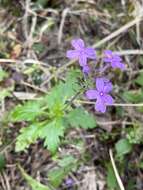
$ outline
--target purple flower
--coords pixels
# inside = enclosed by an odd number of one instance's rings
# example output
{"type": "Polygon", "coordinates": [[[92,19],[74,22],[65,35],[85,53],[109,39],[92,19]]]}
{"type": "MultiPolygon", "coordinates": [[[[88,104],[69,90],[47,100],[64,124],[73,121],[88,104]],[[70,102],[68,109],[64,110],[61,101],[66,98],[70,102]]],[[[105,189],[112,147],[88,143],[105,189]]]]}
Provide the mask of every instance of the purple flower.
{"type": "Polygon", "coordinates": [[[87,75],[88,74],[89,74],[91,70],[89,66],[87,65],[86,65],[82,68],[82,72],[87,75]]]}
{"type": "Polygon", "coordinates": [[[72,178],[68,178],[67,180],[66,178],[66,186],[69,187],[73,186],[74,181],[73,180],[72,178]]]}
{"type": "Polygon", "coordinates": [[[86,91],[86,97],[91,100],[97,99],[95,100],[97,100],[95,105],[95,109],[100,112],[104,113],[106,110],[106,106],[108,105],[112,105],[114,101],[112,97],[108,94],[112,89],[112,84],[108,79],[103,77],[104,78],[97,78],[96,81],[96,89],[93,89],[86,91]]]}
{"type": "Polygon", "coordinates": [[[120,56],[116,54],[115,54],[110,50],[105,50],[104,52],[104,56],[103,61],[107,63],[111,63],[112,68],[118,68],[122,70],[126,69],[125,68],[125,66],[122,62],[122,60],[120,56]]]}
{"type": "Polygon", "coordinates": [[[76,50],[68,50],[66,56],[70,59],[78,59],[79,61],[80,66],[83,67],[87,65],[87,58],[94,59],[96,59],[96,54],[95,50],[91,47],[85,47],[84,41],[81,39],[75,39],[74,41],[73,39],[71,43],[72,45],[75,49],[76,50]]]}

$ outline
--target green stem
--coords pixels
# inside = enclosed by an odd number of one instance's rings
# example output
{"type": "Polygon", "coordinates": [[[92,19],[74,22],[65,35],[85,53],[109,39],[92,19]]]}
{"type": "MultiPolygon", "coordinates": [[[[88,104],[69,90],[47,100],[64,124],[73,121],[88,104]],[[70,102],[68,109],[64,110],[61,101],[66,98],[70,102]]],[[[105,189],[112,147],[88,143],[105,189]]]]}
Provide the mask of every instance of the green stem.
{"type": "Polygon", "coordinates": [[[68,101],[64,108],[65,111],[68,107],[69,106],[70,106],[79,95],[84,92],[85,89],[83,88],[81,89],[79,90],[81,91],[79,91],[71,98],[72,99],[68,101]]]}

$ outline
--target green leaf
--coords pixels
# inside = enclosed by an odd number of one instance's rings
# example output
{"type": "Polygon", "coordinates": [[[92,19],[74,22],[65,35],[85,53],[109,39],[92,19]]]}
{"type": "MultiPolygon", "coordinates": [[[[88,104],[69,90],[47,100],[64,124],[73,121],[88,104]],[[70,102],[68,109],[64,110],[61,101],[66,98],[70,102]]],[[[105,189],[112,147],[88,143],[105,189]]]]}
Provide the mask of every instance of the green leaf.
{"type": "Polygon", "coordinates": [[[115,188],[118,189],[119,188],[118,185],[116,178],[114,173],[113,168],[111,164],[108,164],[107,167],[107,181],[108,189],[113,190],[115,190],[115,188]]]}
{"type": "Polygon", "coordinates": [[[49,0],[37,0],[36,4],[39,4],[44,7],[45,5],[46,7],[46,3],[47,4],[49,0]]]}
{"type": "MultiPolygon", "coordinates": [[[[75,164],[77,162],[77,158],[76,160],[73,156],[66,156],[62,159],[58,161],[60,162],[58,162],[59,166],[63,167],[64,168],[70,166],[71,164],[75,164]]],[[[72,165],[72,167],[73,167],[73,166],[72,165]]]]}
{"type": "Polygon", "coordinates": [[[67,98],[68,97],[64,94],[65,88],[64,82],[63,84],[61,81],[61,83],[57,85],[53,88],[51,90],[48,96],[47,97],[47,101],[49,109],[53,109],[57,104],[59,105],[63,105],[65,102],[67,98]]]}
{"type": "Polygon", "coordinates": [[[19,105],[15,107],[15,108],[12,112],[10,116],[10,118],[13,122],[24,121],[31,121],[33,120],[42,113],[42,111],[40,107],[40,104],[39,103],[35,101],[30,101],[32,102],[28,102],[23,105],[19,105]]]}
{"type": "Polygon", "coordinates": [[[141,55],[139,58],[139,62],[142,66],[143,64],[143,59],[141,55]]]}
{"type": "Polygon", "coordinates": [[[67,93],[69,97],[74,96],[79,90],[80,92],[81,87],[79,83],[79,80],[81,77],[82,76],[80,71],[78,70],[71,70],[68,74],[65,81],[66,81],[65,86],[65,93],[67,93]]]}
{"type": "Polygon", "coordinates": [[[48,123],[36,123],[29,126],[30,127],[22,128],[20,131],[21,134],[17,137],[16,146],[16,151],[22,151],[29,147],[30,144],[35,143],[38,138],[41,138],[45,140],[44,142],[44,146],[46,146],[52,153],[56,153],[55,152],[60,142],[60,137],[62,137],[64,133],[64,128],[62,119],[56,119],[48,123]]]}
{"type": "Polygon", "coordinates": [[[20,165],[19,168],[23,176],[27,181],[30,186],[31,186],[32,190],[52,190],[50,188],[42,184],[34,179],[24,171],[24,170],[20,165]]]}
{"type": "Polygon", "coordinates": [[[55,153],[60,142],[60,136],[61,138],[64,134],[64,130],[63,121],[62,119],[56,119],[51,122],[47,124],[45,124],[45,126],[40,129],[39,133],[39,137],[43,138],[45,139],[44,144],[44,146],[48,147],[49,150],[53,153],[55,153]]]}
{"type": "Polygon", "coordinates": [[[6,164],[6,161],[4,155],[0,154],[0,173],[2,171],[6,164]]]}
{"type": "Polygon", "coordinates": [[[1,68],[0,69],[0,82],[5,78],[9,75],[1,68]]]}
{"type": "Polygon", "coordinates": [[[132,146],[129,142],[128,139],[122,139],[118,141],[115,146],[117,152],[117,156],[120,157],[121,157],[128,153],[132,150],[132,146]]]}
{"type": "Polygon", "coordinates": [[[140,74],[135,81],[135,82],[141,86],[143,86],[143,73],[140,73],[140,74]]]}
{"type": "Polygon", "coordinates": [[[47,96],[47,102],[50,110],[51,109],[52,109],[58,104],[64,105],[65,104],[67,100],[71,99],[80,89],[81,88],[79,84],[78,83],[78,77],[80,77],[79,71],[70,71],[68,75],[66,79],[65,78],[65,83],[61,82],[53,88],[52,88],[50,93],[47,96]]]}
{"type": "Polygon", "coordinates": [[[22,151],[29,147],[30,144],[35,143],[35,142],[39,136],[39,130],[41,129],[41,125],[37,123],[35,124],[33,124],[28,127],[24,128],[21,129],[20,132],[22,134],[18,135],[18,136],[16,140],[16,151],[19,152],[17,151],[22,151]]]}
{"type": "Polygon", "coordinates": [[[142,161],[138,163],[138,167],[141,169],[143,169],[143,161],[142,161]]]}
{"type": "Polygon", "coordinates": [[[12,96],[11,95],[11,91],[14,89],[12,88],[8,88],[4,89],[0,89],[0,100],[1,102],[4,98],[12,96]]]}
{"type": "Polygon", "coordinates": [[[139,90],[137,91],[127,91],[123,93],[123,99],[129,102],[134,103],[138,103],[143,101],[143,91],[139,90]]]}
{"type": "Polygon", "coordinates": [[[67,174],[67,170],[66,172],[63,168],[56,168],[52,170],[51,170],[48,175],[49,180],[50,184],[56,188],[60,185],[67,174]]]}
{"type": "Polygon", "coordinates": [[[34,43],[33,48],[34,49],[36,53],[41,53],[45,50],[46,46],[45,47],[44,43],[34,43]]]}
{"type": "Polygon", "coordinates": [[[129,130],[126,137],[127,137],[128,140],[130,144],[142,144],[143,142],[143,131],[142,122],[141,124],[139,123],[135,125],[134,126],[134,127],[129,130]]]}
{"type": "Polygon", "coordinates": [[[42,98],[38,101],[29,101],[23,105],[19,105],[15,107],[15,108],[11,113],[9,117],[11,122],[27,121],[31,124],[29,127],[20,129],[20,134],[17,138],[16,145],[16,151],[20,151],[24,150],[29,147],[29,145],[35,142],[39,138],[44,139],[44,145],[54,154],[57,149],[60,142],[60,138],[63,137],[66,127],[67,123],[67,119],[69,124],[75,127],[94,128],[96,124],[94,117],[87,112],[87,111],[82,108],[77,108],[79,109],[74,110],[68,114],[66,113],[71,109],[70,105],[66,111],[65,109],[66,105],[65,104],[74,97],[81,88],[77,80],[80,78],[80,71],[71,71],[66,78],[65,83],[61,82],[53,88],[52,88],[50,92],[46,97],[42,98]]]}
{"type": "Polygon", "coordinates": [[[64,157],[62,160],[60,160],[58,164],[61,167],[56,167],[50,171],[49,170],[48,176],[50,184],[56,188],[59,187],[59,186],[62,182],[65,177],[67,177],[67,176],[69,173],[70,172],[74,169],[76,168],[77,164],[77,159],[73,158],[75,157],[69,156],[64,157]]]}
{"type": "Polygon", "coordinates": [[[134,179],[129,179],[126,186],[126,190],[135,190],[136,188],[136,180],[134,179]]]}
{"type": "Polygon", "coordinates": [[[94,117],[92,117],[94,116],[90,114],[83,108],[77,108],[75,109],[68,114],[67,117],[66,117],[69,124],[74,127],[81,127],[86,129],[95,128],[96,126],[96,122],[94,117]]]}

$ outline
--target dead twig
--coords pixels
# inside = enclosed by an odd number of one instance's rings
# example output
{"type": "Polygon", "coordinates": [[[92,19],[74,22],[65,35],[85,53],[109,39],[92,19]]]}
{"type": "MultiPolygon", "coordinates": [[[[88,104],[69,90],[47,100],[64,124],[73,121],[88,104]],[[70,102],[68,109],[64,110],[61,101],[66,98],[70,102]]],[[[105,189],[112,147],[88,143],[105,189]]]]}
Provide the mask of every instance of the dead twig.
{"type": "MultiPolygon", "coordinates": [[[[129,103],[130,104],[126,103],[115,103],[111,105],[107,105],[109,106],[122,107],[143,107],[143,103],[139,103],[135,104],[129,103]]],[[[74,100],[75,103],[86,104],[95,105],[95,102],[80,100],[74,100]]]]}
{"type": "Polygon", "coordinates": [[[123,55],[143,55],[143,50],[138,49],[130,50],[132,49],[128,50],[115,51],[115,53],[122,56],[123,55]]]}
{"type": "Polygon", "coordinates": [[[109,153],[112,165],[116,178],[117,181],[120,188],[120,190],[125,190],[125,189],[122,182],[117,169],[115,163],[113,156],[112,150],[110,148],[109,153]]]}
{"type": "Polygon", "coordinates": [[[58,36],[58,44],[61,44],[62,37],[64,24],[65,22],[66,17],[70,9],[68,8],[67,8],[63,10],[62,17],[59,29],[58,36]]]}
{"type": "Polygon", "coordinates": [[[29,13],[27,12],[29,12],[31,0],[26,0],[25,5],[25,13],[23,19],[23,30],[25,37],[26,40],[28,37],[29,33],[28,30],[29,32],[28,27],[28,17],[29,13]]]}
{"type": "Polygon", "coordinates": [[[10,190],[11,190],[9,179],[9,178],[5,172],[3,170],[2,174],[3,172],[3,176],[5,180],[6,186],[7,188],[5,189],[10,190]]]}
{"type": "Polygon", "coordinates": [[[115,37],[126,31],[131,27],[135,25],[140,21],[143,19],[143,13],[138,16],[138,17],[131,21],[126,24],[109,35],[101,40],[101,41],[98,42],[93,45],[94,48],[100,47],[100,46],[109,41],[115,37]]]}

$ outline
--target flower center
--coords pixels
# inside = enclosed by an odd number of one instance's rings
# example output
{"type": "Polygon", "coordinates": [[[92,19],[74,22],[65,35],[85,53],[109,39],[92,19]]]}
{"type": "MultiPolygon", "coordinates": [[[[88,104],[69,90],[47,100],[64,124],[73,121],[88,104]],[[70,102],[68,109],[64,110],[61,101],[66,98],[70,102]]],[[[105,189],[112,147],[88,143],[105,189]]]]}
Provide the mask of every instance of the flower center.
{"type": "Polygon", "coordinates": [[[103,96],[103,92],[100,92],[100,96],[103,96]]]}
{"type": "Polygon", "coordinates": [[[86,51],[85,52],[85,48],[81,48],[83,49],[80,49],[80,54],[83,54],[84,55],[86,51]]]}

